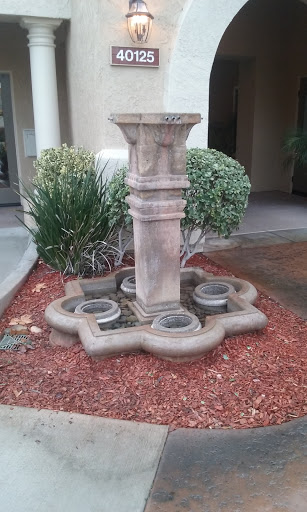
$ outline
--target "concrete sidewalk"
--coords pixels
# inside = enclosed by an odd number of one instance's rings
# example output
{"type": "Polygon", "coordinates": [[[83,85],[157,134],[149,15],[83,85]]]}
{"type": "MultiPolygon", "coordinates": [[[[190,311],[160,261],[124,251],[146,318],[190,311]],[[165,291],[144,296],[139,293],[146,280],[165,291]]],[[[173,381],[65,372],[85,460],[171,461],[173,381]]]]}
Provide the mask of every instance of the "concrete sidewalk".
{"type": "Polygon", "coordinates": [[[35,244],[32,242],[32,238],[28,231],[24,228],[18,218],[23,220],[23,214],[18,211],[18,207],[0,207],[0,317],[9,305],[35,265],[37,260],[37,253],[35,244]]]}
{"type": "Polygon", "coordinates": [[[1,466],[0,477],[0,510],[5,512],[143,512],[152,484],[167,435],[167,427],[100,418],[99,417],[0,405],[0,430],[1,434],[0,455],[1,466]]]}
{"type": "Polygon", "coordinates": [[[305,512],[307,500],[307,416],[280,426],[241,430],[213,430],[179,429],[168,434],[168,427],[101,418],[92,416],[0,405],[0,430],[2,439],[0,446],[0,500],[2,512],[187,512],[305,512]]]}

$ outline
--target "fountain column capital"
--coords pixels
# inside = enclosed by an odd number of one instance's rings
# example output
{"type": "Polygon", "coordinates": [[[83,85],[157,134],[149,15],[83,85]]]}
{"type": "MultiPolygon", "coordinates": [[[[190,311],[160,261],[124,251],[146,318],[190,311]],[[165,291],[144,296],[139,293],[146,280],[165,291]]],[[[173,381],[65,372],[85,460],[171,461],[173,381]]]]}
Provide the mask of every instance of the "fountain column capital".
{"type": "MultiPolygon", "coordinates": [[[[109,119],[120,128],[125,138],[129,145],[130,161],[130,170],[128,180],[133,176],[135,182],[137,176],[141,178],[157,176],[178,176],[186,174],[186,140],[193,126],[201,121],[200,114],[186,114],[168,113],[166,114],[112,114],[109,119]]],[[[187,180],[185,186],[189,186],[187,180]]]]}

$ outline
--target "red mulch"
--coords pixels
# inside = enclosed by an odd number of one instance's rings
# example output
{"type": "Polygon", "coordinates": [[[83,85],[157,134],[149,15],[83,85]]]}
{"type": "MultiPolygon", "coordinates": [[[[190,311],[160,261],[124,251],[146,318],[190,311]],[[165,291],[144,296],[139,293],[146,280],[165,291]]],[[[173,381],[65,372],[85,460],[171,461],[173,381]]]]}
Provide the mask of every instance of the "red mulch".
{"type": "MultiPolygon", "coordinates": [[[[159,360],[146,353],[119,356],[97,362],[88,357],[80,344],[69,349],[51,346],[48,341],[49,329],[44,319],[44,310],[49,303],[64,294],[62,278],[58,272],[53,272],[42,262],[32,274],[0,322],[0,332],[7,327],[11,319],[26,314],[31,316],[31,322],[28,327],[35,325],[43,330],[40,334],[30,334],[35,348],[26,352],[0,351],[0,402],[3,404],[68,411],[121,419],[169,425],[173,428],[184,427],[207,428],[246,428],[279,424],[307,414],[306,389],[306,351],[307,329],[305,322],[266,296],[260,293],[256,306],[268,316],[269,324],[263,331],[229,338],[218,348],[200,360],[189,363],[177,364],[159,360]],[[35,289],[36,284],[46,284],[35,289]]],[[[230,274],[202,255],[197,255],[188,263],[219,275],[230,274]]]]}

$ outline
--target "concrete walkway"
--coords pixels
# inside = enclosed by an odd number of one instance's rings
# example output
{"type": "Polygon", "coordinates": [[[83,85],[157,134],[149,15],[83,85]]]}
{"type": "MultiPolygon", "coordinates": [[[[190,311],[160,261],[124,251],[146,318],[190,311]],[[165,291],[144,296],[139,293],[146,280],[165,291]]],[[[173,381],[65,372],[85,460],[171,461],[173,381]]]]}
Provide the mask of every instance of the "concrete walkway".
{"type": "Polygon", "coordinates": [[[307,494],[307,417],[278,426],[243,430],[209,430],[181,429],[169,434],[150,497],[145,512],[302,512],[306,512],[307,494]]]}
{"type": "Polygon", "coordinates": [[[35,265],[37,260],[36,246],[31,240],[31,236],[18,219],[17,217],[23,219],[23,214],[17,211],[18,207],[0,207],[0,317],[5,310],[9,305],[17,292],[26,280],[29,274],[35,265]]]}
{"type": "MultiPolygon", "coordinates": [[[[149,500],[144,512],[305,512],[307,508],[307,416],[279,426],[244,430],[208,430],[180,429],[169,434],[149,500]]],[[[228,242],[211,237],[205,246],[205,253],[214,261],[224,266],[237,276],[252,282],[260,289],[303,318],[307,319],[307,229],[302,228],[234,235],[228,242]]]]}
{"type": "Polygon", "coordinates": [[[213,430],[179,429],[168,434],[168,427],[101,418],[92,416],[0,405],[0,430],[1,434],[0,453],[1,468],[0,475],[0,500],[2,512],[187,512],[306,512],[307,498],[307,416],[280,426],[243,430],[213,430]]]}
{"type": "Polygon", "coordinates": [[[5,512],[143,512],[157,468],[167,435],[167,427],[107,419],[91,416],[0,405],[0,430],[1,434],[0,453],[1,468],[0,473],[0,510],[5,512]]]}

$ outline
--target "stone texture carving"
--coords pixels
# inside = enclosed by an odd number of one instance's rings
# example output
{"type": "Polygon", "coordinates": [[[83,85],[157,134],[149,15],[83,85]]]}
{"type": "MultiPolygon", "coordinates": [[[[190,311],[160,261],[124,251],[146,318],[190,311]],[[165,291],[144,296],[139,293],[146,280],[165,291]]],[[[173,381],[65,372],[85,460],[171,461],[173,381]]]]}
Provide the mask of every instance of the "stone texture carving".
{"type": "Polygon", "coordinates": [[[130,188],[130,195],[127,199],[133,219],[136,269],[136,312],[146,317],[153,316],[168,311],[180,310],[180,262],[179,258],[180,240],[180,220],[184,215],[183,210],[186,202],[181,198],[181,190],[190,185],[186,173],[186,140],[192,127],[201,121],[200,114],[114,114],[110,118],[121,130],[126,140],[129,144],[130,166],[127,182],[130,188]]]}

